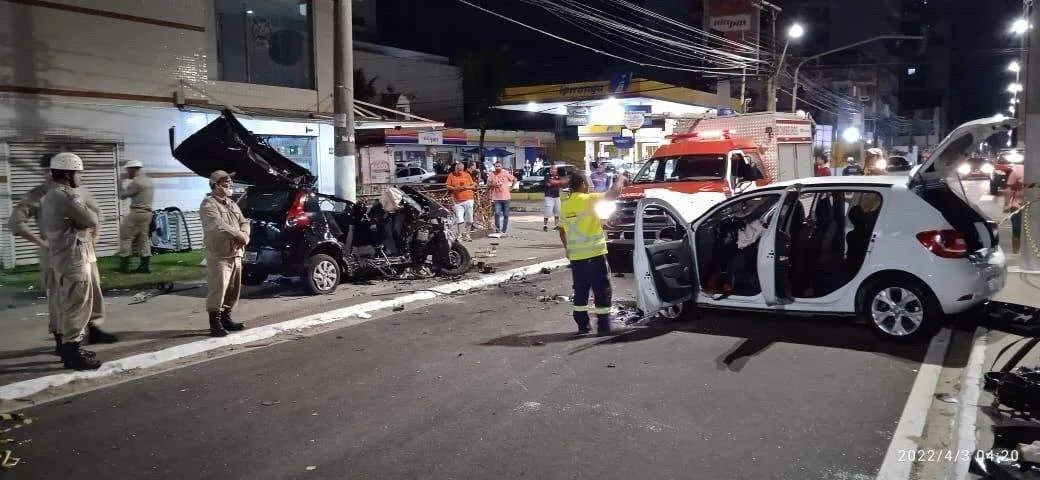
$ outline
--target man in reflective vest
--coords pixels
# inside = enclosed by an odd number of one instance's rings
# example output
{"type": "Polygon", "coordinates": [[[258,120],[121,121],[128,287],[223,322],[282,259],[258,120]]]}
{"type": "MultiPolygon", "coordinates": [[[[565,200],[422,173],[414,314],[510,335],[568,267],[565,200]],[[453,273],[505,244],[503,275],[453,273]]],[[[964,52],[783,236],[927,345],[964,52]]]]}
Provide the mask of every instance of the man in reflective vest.
{"type": "Polygon", "coordinates": [[[611,332],[610,317],[612,294],[606,258],[606,240],[601,221],[595,211],[596,203],[602,201],[612,201],[616,194],[616,189],[608,193],[590,193],[590,181],[584,173],[575,171],[569,178],[570,196],[562,202],[560,216],[560,237],[565,247],[571,267],[574,293],[573,302],[573,317],[578,327],[579,335],[591,332],[588,299],[591,290],[594,297],[594,307],[593,312],[597,317],[597,334],[606,335],[611,332]]]}

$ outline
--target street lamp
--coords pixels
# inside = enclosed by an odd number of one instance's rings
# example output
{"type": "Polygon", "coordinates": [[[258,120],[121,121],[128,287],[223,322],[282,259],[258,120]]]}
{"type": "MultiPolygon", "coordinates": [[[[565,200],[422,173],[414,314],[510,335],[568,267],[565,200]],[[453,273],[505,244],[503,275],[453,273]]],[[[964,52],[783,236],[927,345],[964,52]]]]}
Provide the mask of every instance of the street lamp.
{"type": "Polygon", "coordinates": [[[783,65],[791,40],[796,40],[804,36],[805,30],[803,26],[798,23],[794,23],[788,28],[785,41],[777,66],[776,71],[770,79],[768,105],[768,110],[772,112],[776,112],[777,92],[779,85],[779,75],[782,69],[783,65]]]}
{"type": "Polygon", "coordinates": [[[1014,21],[1011,26],[1010,31],[1015,34],[1020,35],[1025,34],[1029,28],[1029,24],[1027,19],[1023,18],[1019,18],[1014,21]]]}
{"type": "Polygon", "coordinates": [[[801,67],[808,62],[822,57],[828,55],[853,48],[875,41],[888,39],[905,40],[924,40],[923,36],[895,35],[880,35],[856,42],[805,58],[795,68],[792,92],[791,112],[795,112],[796,108],[798,89],[798,80],[801,67]]]}
{"type": "Polygon", "coordinates": [[[1020,83],[1012,83],[1007,87],[1007,91],[1011,93],[1016,94],[1022,91],[1023,87],[1020,83]]]}
{"type": "Polygon", "coordinates": [[[1008,65],[1007,70],[1016,74],[1021,72],[1021,64],[1016,60],[1014,60],[1008,65]]]}
{"type": "Polygon", "coordinates": [[[790,26],[787,32],[787,36],[791,39],[797,39],[801,38],[804,34],[805,30],[803,26],[797,23],[790,26]]]}
{"type": "Polygon", "coordinates": [[[853,143],[857,142],[860,138],[861,134],[858,128],[854,127],[849,127],[842,131],[842,138],[848,143],[853,143]]]}

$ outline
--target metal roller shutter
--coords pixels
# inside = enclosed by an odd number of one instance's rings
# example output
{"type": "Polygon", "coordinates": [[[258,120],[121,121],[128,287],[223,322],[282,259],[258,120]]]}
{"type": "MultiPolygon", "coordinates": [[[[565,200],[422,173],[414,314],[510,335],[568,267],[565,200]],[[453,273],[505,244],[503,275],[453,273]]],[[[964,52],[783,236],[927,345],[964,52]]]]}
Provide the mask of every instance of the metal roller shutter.
{"type": "MultiPolygon", "coordinates": [[[[83,159],[85,170],[82,174],[84,185],[101,208],[104,218],[95,251],[99,257],[113,255],[118,251],[119,236],[120,208],[117,193],[118,172],[117,155],[117,145],[109,143],[81,143],[13,142],[8,144],[8,175],[12,206],[19,202],[24,194],[41,183],[45,176],[39,165],[41,158],[63,151],[75,153],[83,159]]],[[[36,247],[18,236],[13,239],[15,265],[34,264],[38,262],[36,247]]],[[[33,221],[29,226],[35,230],[37,225],[33,221]]]]}

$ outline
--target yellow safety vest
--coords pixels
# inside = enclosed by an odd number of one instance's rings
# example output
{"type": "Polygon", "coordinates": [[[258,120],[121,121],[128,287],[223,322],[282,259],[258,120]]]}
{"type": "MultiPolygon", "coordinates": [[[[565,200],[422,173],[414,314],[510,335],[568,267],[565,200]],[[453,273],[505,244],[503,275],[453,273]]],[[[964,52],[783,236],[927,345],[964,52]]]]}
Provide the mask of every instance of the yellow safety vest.
{"type": "Polygon", "coordinates": [[[568,259],[574,261],[596,257],[607,253],[606,240],[601,221],[595,213],[594,208],[595,203],[603,199],[604,195],[600,193],[572,193],[561,205],[561,225],[566,235],[566,247],[568,259]]]}

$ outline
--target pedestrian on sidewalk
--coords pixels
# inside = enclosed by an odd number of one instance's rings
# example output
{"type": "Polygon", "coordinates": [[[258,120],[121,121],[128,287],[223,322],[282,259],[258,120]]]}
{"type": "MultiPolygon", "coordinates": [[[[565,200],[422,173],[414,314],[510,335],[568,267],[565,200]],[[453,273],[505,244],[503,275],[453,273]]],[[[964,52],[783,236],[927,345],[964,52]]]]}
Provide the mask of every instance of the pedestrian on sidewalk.
{"type": "Polygon", "coordinates": [[[1019,254],[1021,243],[1022,217],[1021,212],[1023,195],[1024,177],[1024,170],[1022,164],[1016,164],[1011,166],[1011,171],[1008,176],[1007,184],[1008,190],[1005,195],[1004,208],[1004,213],[1012,213],[1011,217],[1012,237],[1012,253],[1019,254]]]}
{"type": "MultiPolygon", "coordinates": [[[[52,179],[51,166],[52,156],[43,156],[40,163],[44,178],[44,182],[27,192],[19,203],[13,208],[8,225],[12,233],[17,235],[39,247],[38,256],[41,278],[48,303],[48,329],[55,341],[55,354],[60,355],[62,340],[62,327],[60,317],[61,309],[54,271],[51,267],[49,245],[42,225],[40,208],[43,197],[57,185],[52,179]],[[34,220],[40,230],[39,235],[27,226],[30,219],[34,220]]],[[[84,186],[76,190],[86,207],[92,211],[101,222],[103,216],[100,207],[89,194],[84,186]]],[[[93,343],[111,343],[117,340],[115,336],[103,331],[95,324],[87,329],[93,338],[93,343]]],[[[98,320],[104,320],[102,315],[98,320]]]]}
{"type": "Polygon", "coordinates": [[[563,169],[550,168],[546,174],[544,180],[544,203],[543,226],[543,231],[548,231],[548,220],[551,215],[554,220],[554,229],[559,229],[561,204],[560,191],[565,182],[561,177],[563,169]]]}
{"type": "Polygon", "coordinates": [[[446,187],[452,197],[457,218],[458,234],[463,241],[471,241],[470,231],[474,220],[474,205],[475,191],[477,186],[475,180],[468,172],[464,171],[462,163],[456,163],[452,173],[446,177],[446,187]]]}
{"type": "Polygon", "coordinates": [[[125,164],[125,177],[131,181],[124,187],[119,181],[120,190],[118,194],[119,199],[131,199],[129,211],[120,228],[120,245],[118,255],[120,259],[119,272],[130,273],[130,258],[133,253],[140,257],[140,263],[135,273],[151,273],[150,268],[151,246],[150,229],[153,213],[153,202],[154,192],[152,180],[142,172],[142,162],[135,160],[131,160],[125,164]]]}
{"type": "Polygon", "coordinates": [[[209,317],[210,335],[214,337],[224,337],[231,331],[239,331],[245,329],[244,324],[232,321],[231,312],[239,300],[242,278],[242,259],[245,247],[250,241],[250,221],[245,218],[237,204],[230,198],[232,193],[232,175],[222,170],[212,172],[209,181],[211,192],[203,200],[200,206],[199,214],[203,229],[204,256],[206,263],[206,278],[208,289],[205,306],[209,317]]]}
{"type": "Polygon", "coordinates": [[[59,352],[65,368],[76,370],[96,370],[102,365],[93,352],[83,349],[82,345],[91,322],[100,323],[104,317],[104,308],[100,280],[94,248],[94,233],[100,224],[99,215],[88,207],[77,190],[80,185],[81,173],[84,169],[82,159],[74,154],[63,151],[52,158],[50,166],[54,186],[40,201],[41,229],[44,233],[49,247],[50,257],[49,261],[58,295],[59,319],[61,323],[60,337],[55,340],[62,342],[59,352]]]}
{"type": "Polygon", "coordinates": [[[579,334],[587,334],[591,331],[588,303],[590,289],[594,298],[594,313],[597,318],[597,333],[602,336],[611,333],[610,318],[612,291],[606,257],[607,251],[605,235],[602,228],[602,223],[595,212],[595,203],[616,197],[616,189],[606,193],[590,193],[591,183],[583,172],[573,172],[569,180],[570,196],[562,203],[561,214],[563,221],[559,233],[561,241],[564,244],[571,268],[574,294],[573,301],[573,317],[578,327],[579,334]]]}
{"type": "Polygon", "coordinates": [[[504,236],[507,232],[509,220],[509,212],[511,196],[511,191],[517,180],[515,176],[508,171],[503,169],[501,161],[495,163],[494,169],[493,173],[489,176],[489,180],[491,187],[491,198],[493,210],[495,229],[499,236],[504,236]]]}

